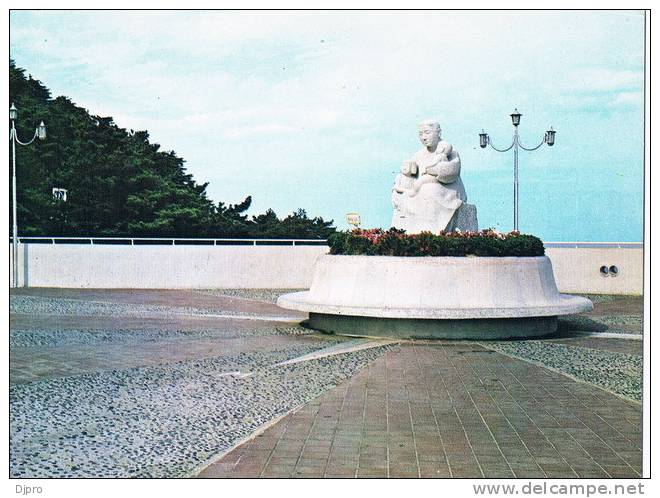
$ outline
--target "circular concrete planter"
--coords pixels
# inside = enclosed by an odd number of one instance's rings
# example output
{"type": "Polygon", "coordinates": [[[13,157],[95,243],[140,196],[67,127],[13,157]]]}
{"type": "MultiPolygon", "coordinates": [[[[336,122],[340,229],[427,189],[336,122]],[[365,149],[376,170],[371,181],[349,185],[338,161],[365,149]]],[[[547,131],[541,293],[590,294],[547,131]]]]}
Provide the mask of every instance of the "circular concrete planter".
{"type": "Polygon", "coordinates": [[[550,260],[546,257],[413,257],[323,255],[318,259],[310,291],[281,295],[277,304],[284,308],[310,312],[310,326],[341,334],[406,337],[465,338],[500,338],[544,335],[556,331],[556,316],[592,310],[593,305],[588,299],[560,294],[555,283],[550,260]]]}

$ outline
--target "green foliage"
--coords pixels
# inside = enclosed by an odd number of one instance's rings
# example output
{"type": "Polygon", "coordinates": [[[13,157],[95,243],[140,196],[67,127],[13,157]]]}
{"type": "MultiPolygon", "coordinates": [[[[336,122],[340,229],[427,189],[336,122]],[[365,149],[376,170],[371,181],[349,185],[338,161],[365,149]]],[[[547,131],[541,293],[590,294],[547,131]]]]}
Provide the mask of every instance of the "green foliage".
{"type": "Polygon", "coordinates": [[[469,256],[502,257],[510,256],[523,257],[544,256],[544,247],[542,241],[534,236],[512,232],[508,234],[499,234],[493,230],[485,230],[481,232],[452,232],[435,235],[429,232],[407,235],[404,231],[393,228],[387,231],[378,229],[370,230],[356,230],[345,232],[336,232],[327,237],[330,248],[330,254],[345,255],[427,256],[469,256]]]}
{"type": "Polygon", "coordinates": [[[273,210],[269,209],[265,214],[253,217],[253,221],[255,228],[252,233],[259,233],[262,237],[269,238],[286,238],[290,234],[296,234],[296,238],[319,239],[324,239],[336,232],[332,224],[332,220],[328,222],[319,217],[312,218],[310,219],[304,209],[299,209],[295,212],[281,220],[277,216],[273,210]]]}
{"type": "Polygon", "coordinates": [[[199,184],[186,172],[185,161],[172,151],[161,151],[159,144],[150,143],[147,131],[128,131],[117,126],[111,117],[96,116],[75,105],[66,97],[51,98],[49,90],[10,61],[10,102],[14,102],[19,113],[16,125],[19,138],[24,141],[32,137],[36,126],[43,120],[47,124],[48,136],[44,142],[37,140],[28,147],[17,146],[17,212],[20,235],[81,236],[208,237],[291,238],[325,238],[334,231],[332,220],[327,222],[320,218],[309,219],[304,210],[298,210],[280,221],[272,210],[251,219],[245,214],[252,201],[250,196],[236,205],[214,204],[206,195],[207,184],[199,184]],[[52,197],[52,187],[66,188],[68,192],[66,203],[52,197]]]}

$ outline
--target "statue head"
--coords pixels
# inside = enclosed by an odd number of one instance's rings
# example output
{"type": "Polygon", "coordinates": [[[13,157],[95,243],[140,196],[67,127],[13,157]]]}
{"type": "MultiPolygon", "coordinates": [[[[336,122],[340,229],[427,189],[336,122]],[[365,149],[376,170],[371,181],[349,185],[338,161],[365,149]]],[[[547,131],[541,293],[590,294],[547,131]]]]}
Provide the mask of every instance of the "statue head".
{"type": "Polygon", "coordinates": [[[439,122],[429,119],[427,119],[418,124],[418,135],[421,142],[424,146],[431,149],[435,148],[441,139],[441,128],[439,122]]]}

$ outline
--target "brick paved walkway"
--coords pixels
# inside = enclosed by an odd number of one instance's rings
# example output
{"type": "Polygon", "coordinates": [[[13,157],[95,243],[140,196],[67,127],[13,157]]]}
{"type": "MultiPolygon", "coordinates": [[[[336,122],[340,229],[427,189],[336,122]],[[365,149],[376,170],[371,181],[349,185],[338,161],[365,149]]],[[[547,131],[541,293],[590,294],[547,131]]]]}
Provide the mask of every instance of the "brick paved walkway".
{"type": "Polygon", "coordinates": [[[353,377],[283,419],[252,440],[235,449],[200,473],[200,477],[551,477],[639,477],[641,473],[641,406],[589,385],[577,382],[546,369],[490,351],[469,342],[407,343],[382,357],[353,377]]]}

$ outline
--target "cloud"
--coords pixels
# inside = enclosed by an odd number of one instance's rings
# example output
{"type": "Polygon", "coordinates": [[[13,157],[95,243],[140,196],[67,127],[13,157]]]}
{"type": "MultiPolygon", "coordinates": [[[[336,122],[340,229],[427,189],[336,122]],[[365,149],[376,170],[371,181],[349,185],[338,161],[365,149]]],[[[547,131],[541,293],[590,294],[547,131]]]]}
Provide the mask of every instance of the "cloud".
{"type": "Polygon", "coordinates": [[[618,93],[610,103],[613,106],[625,105],[626,106],[630,105],[639,106],[643,104],[643,99],[644,97],[642,91],[634,91],[632,92],[624,92],[618,93]]]}
{"type": "Polygon", "coordinates": [[[262,124],[251,126],[246,126],[234,128],[230,128],[223,131],[223,136],[231,140],[237,140],[251,137],[259,140],[263,140],[264,136],[286,134],[296,132],[296,127],[273,123],[268,124],[262,124]]]}
{"type": "Polygon", "coordinates": [[[581,68],[574,70],[564,82],[564,87],[571,90],[580,89],[584,92],[608,92],[616,90],[635,88],[639,88],[643,81],[643,73],[641,69],[637,71],[593,67],[591,68],[581,68]]]}
{"type": "MultiPolygon", "coordinates": [[[[497,142],[506,142],[508,114],[517,106],[524,115],[524,140],[554,124],[562,141],[552,151],[584,150],[584,146],[607,148],[601,137],[622,134],[616,123],[640,122],[643,74],[643,16],[634,12],[451,12],[395,12],[95,11],[14,11],[11,15],[11,56],[22,66],[52,89],[54,95],[65,94],[95,114],[112,115],[121,127],[148,130],[153,140],[186,157],[190,171],[202,181],[210,181],[209,192],[218,200],[236,200],[247,192],[266,199],[272,195],[273,182],[255,182],[245,166],[246,150],[265,175],[273,173],[273,181],[290,182],[312,171],[320,184],[329,184],[335,175],[352,178],[348,173],[358,170],[366,177],[387,183],[389,173],[418,146],[414,130],[418,120],[434,116],[441,121],[445,136],[461,151],[467,170],[497,170],[499,162],[476,148],[476,135],[484,126],[497,142]],[[573,133],[567,133],[574,121],[584,125],[573,133]],[[597,129],[600,133],[586,141],[583,134],[597,129]],[[288,174],[280,178],[275,173],[285,170],[288,174]]],[[[291,212],[300,196],[286,195],[287,184],[278,189],[284,193],[277,211],[291,212]]],[[[339,188],[364,190],[367,186],[344,181],[339,188]]],[[[310,214],[321,214],[311,204],[310,214]]]]}

